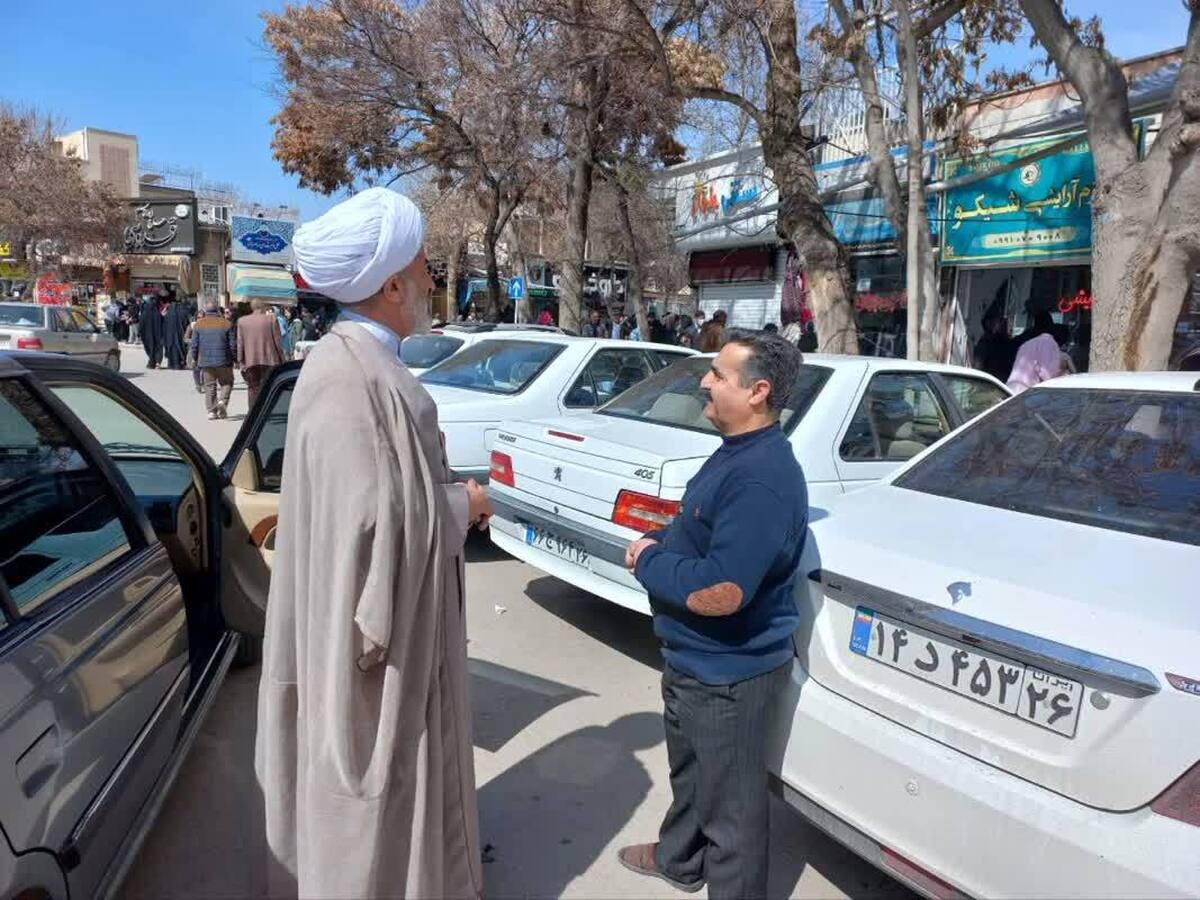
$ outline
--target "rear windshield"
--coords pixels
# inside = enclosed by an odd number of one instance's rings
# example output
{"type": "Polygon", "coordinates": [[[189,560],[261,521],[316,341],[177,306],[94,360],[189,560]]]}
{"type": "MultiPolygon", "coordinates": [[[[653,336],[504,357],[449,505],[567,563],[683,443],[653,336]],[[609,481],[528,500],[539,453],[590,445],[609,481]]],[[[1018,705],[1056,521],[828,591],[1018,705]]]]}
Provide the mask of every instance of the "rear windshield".
{"type": "Polygon", "coordinates": [[[0,326],[35,328],[44,328],[44,308],[0,303],[0,326]]]}
{"type": "Polygon", "coordinates": [[[464,343],[462,339],[446,335],[423,334],[407,337],[401,342],[400,353],[401,360],[407,367],[424,369],[433,367],[451,356],[464,343]]]}
{"type": "Polygon", "coordinates": [[[513,340],[484,340],[470,346],[420,377],[423,382],[500,394],[514,394],[522,390],[537,377],[563,348],[562,344],[513,340]]]}
{"type": "Polygon", "coordinates": [[[1200,395],[1169,393],[1041,388],[1028,391],[1006,402],[952,439],[894,482],[899,487],[994,507],[1200,546],[1200,395]]]}
{"type": "MultiPolygon", "coordinates": [[[[672,364],[629,389],[596,411],[601,414],[646,421],[662,425],[715,434],[718,429],[703,415],[707,401],[700,387],[701,381],[712,365],[712,358],[688,357],[672,364]]],[[[804,364],[788,405],[779,418],[785,431],[789,431],[798,423],[829,377],[831,370],[825,367],[804,364]]]]}

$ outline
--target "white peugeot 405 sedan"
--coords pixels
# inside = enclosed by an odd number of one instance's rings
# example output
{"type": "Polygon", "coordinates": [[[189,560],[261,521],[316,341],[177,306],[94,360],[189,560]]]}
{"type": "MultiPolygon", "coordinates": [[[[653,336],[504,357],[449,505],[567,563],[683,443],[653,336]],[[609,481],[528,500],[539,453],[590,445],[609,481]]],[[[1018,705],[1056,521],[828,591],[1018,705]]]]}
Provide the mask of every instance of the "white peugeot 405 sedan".
{"type": "MultiPolygon", "coordinates": [[[[496,512],[489,529],[493,542],[509,553],[554,576],[630,609],[650,613],[648,597],[623,563],[629,541],[666,523],[677,513],[687,482],[720,444],[720,437],[704,415],[706,401],[699,383],[712,364],[711,355],[677,362],[585,418],[505,422],[497,431],[491,458],[491,496],[496,512]]],[[[957,367],[889,359],[808,355],[781,421],[806,476],[810,505],[817,508],[848,490],[873,483],[974,416],[1009,397],[1008,388],[984,373],[957,367]]]]}
{"type": "Polygon", "coordinates": [[[506,419],[573,418],[585,414],[677,360],[694,355],[694,351],[682,347],[531,332],[493,334],[480,338],[419,377],[436,403],[450,468],[459,478],[489,479],[489,447],[500,423],[506,419]]]}
{"type": "Polygon", "coordinates": [[[785,799],[849,847],[929,896],[1200,897],[1200,386],[1194,373],[1071,375],[1015,396],[875,486],[831,502],[826,516],[814,516],[797,594],[801,617],[793,675],[780,708],[770,756],[785,799]]]}

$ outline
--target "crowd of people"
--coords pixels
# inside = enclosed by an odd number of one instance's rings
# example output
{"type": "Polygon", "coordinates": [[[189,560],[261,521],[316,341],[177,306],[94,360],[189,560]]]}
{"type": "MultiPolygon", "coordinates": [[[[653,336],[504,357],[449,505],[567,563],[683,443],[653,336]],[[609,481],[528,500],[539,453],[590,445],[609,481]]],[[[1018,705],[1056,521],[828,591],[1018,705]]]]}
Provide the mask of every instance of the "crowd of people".
{"type": "Polygon", "coordinates": [[[1031,325],[1014,338],[1011,334],[1009,320],[999,310],[993,309],[986,313],[983,322],[984,334],[975,346],[974,357],[975,366],[1007,384],[1018,393],[1043,381],[1062,375],[1074,373],[1077,367],[1065,349],[1070,337],[1067,326],[1055,323],[1050,313],[1043,311],[1036,313],[1031,325]]]}
{"type": "Polygon", "coordinates": [[[177,298],[164,290],[136,299],[111,299],[101,310],[106,328],[117,340],[130,345],[141,343],[147,356],[147,369],[192,370],[197,391],[204,394],[209,419],[227,418],[235,368],[240,371],[248,389],[248,408],[252,407],[272,368],[286,361],[301,357],[301,343],[317,341],[330,327],[325,311],[273,306],[262,300],[222,308],[215,299],[177,298]]]}

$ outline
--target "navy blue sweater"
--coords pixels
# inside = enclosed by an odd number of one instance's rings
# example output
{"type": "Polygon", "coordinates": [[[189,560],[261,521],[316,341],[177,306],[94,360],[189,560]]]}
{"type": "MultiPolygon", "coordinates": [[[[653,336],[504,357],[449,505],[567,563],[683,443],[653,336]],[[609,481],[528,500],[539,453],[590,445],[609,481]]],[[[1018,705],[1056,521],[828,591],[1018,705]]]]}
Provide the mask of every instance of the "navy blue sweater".
{"type": "Polygon", "coordinates": [[[807,494],[803,473],[780,426],[727,438],[688,484],[679,514],[666,529],[648,535],[660,542],[641,552],[634,574],[650,595],[656,635],[662,640],[665,659],[675,669],[706,684],[727,685],[762,674],[786,663],[793,654],[791,639],[799,618],[792,595],[807,531],[807,494]],[[690,611],[686,605],[691,594],[730,581],[742,591],[741,607],[729,616],[700,616],[690,611]]]}

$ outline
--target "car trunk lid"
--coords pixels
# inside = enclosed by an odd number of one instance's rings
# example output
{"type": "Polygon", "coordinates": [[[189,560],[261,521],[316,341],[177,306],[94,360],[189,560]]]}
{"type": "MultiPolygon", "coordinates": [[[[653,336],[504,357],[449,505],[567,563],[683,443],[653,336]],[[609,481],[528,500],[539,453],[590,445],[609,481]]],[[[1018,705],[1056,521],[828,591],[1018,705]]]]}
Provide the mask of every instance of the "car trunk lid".
{"type": "Polygon", "coordinates": [[[972,756],[1089,805],[1116,810],[1134,809],[1150,801],[1200,757],[1200,702],[1167,686],[1165,671],[1196,678],[1200,626],[1185,607],[1199,574],[1196,547],[954,500],[886,485],[844,498],[833,515],[813,527],[819,567],[799,593],[803,621],[796,646],[812,678],[843,696],[972,756]],[[869,530],[851,525],[870,520],[869,530]]]}
{"type": "Polygon", "coordinates": [[[514,487],[558,505],[609,521],[620,492],[629,491],[656,497],[679,498],[687,478],[681,473],[695,470],[720,442],[715,436],[684,432],[671,427],[601,415],[591,415],[562,419],[504,423],[498,431],[493,449],[510,457],[514,487]],[[670,451],[653,450],[649,447],[672,447],[670,451]]]}

